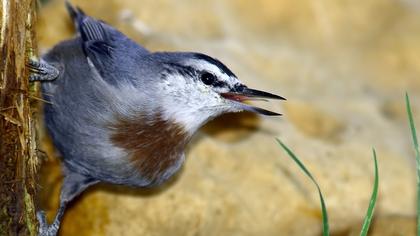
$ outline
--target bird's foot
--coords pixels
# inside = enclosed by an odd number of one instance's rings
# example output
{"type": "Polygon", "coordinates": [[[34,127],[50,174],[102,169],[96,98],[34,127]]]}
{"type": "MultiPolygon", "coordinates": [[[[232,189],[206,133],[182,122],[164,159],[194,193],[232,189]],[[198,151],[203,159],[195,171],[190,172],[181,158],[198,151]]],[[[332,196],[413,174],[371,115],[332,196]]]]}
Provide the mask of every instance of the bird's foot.
{"type": "Polygon", "coordinates": [[[45,212],[43,211],[38,211],[36,215],[38,220],[39,224],[38,236],[56,236],[58,231],[58,226],[55,224],[50,225],[48,224],[46,219],[45,212]]]}
{"type": "Polygon", "coordinates": [[[38,61],[33,59],[29,59],[27,66],[31,72],[29,77],[29,81],[49,81],[53,80],[57,78],[59,74],[59,70],[53,66],[42,60],[38,61]]]}

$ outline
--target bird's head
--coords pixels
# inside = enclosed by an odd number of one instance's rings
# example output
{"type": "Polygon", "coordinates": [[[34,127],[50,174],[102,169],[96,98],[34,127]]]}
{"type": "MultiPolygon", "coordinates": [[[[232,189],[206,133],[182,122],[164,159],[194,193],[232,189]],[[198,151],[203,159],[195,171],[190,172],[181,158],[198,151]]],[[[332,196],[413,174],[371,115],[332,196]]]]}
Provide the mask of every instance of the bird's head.
{"type": "Polygon", "coordinates": [[[167,117],[183,124],[189,131],[194,132],[207,121],[224,113],[233,112],[248,111],[269,116],[275,116],[280,114],[260,108],[243,103],[248,100],[269,99],[276,99],[285,100],[283,97],[266,92],[249,88],[239,80],[231,70],[218,60],[206,55],[199,53],[178,53],[157,53],[156,56],[160,58],[160,63],[163,68],[161,72],[161,79],[159,84],[161,93],[161,105],[167,117]]]}

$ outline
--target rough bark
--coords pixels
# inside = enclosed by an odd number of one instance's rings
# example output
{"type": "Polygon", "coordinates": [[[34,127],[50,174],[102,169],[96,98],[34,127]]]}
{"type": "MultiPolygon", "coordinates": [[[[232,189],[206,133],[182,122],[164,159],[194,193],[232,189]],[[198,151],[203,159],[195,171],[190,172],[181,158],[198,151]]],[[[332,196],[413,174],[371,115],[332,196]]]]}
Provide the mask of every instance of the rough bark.
{"type": "Polygon", "coordinates": [[[36,235],[36,222],[33,197],[35,193],[35,176],[37,169],[36,144],[34,110],[33,98],[38,89],[34,86],[29,87],[28,78],[28,71],[25,66],[26,61],[35,49],[33,28],[35,20],[35,8],[36,0],[0,0],[1,5],[0,14],[0,109],[0,235],[36,235]]]}

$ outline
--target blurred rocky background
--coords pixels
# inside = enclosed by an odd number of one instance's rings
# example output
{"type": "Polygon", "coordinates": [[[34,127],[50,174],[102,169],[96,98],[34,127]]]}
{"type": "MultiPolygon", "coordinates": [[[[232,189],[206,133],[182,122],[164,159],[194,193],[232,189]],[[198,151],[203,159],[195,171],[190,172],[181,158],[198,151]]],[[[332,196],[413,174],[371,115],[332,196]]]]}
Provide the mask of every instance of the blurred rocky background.
{"type": "MultiPolygon", "coordinates": [[[[420,129],[420,3],[415,0],[316,0],[205,0],[201,1],[138,0],[72,1],[87,13],[108,22],[153,51],[176,50],[204,52],[218,58],[230,67],[240,79],[251,86],[283,95],[289,101],[263,104],[268,108],[285,113],[281,118],[264,118],[245,113],[223,116],[204,127],[189,146],[185,165],[181,173],[168,184],[157,189],[142,190],[108,185],[99,185],[91,189],[73,203],[66,214],[60,235],[149,235],[153,236],[176,235],[228,235],[232,236],[271,235],[321,235],[321,221],[319,201],[315,188],[275,142],[277,136],[296,152],[318,180],[325,195],[333,235],[357,235],[367,208],[373,184],[373,164],[371,148],[375,147],[378,153],[380,176],[380,192],[371,235],[415,235],[415,163],[404,105],[404,95],[406,91],[410,94],[417,125],[420,129]]],[[[73,36],[73,28],[62,2],[52,0],[42,3],[37,34],[41,53],[60,41],[73,36]]],[[[44,135],[43,148],[48,154],[43,170],[40,202],[51,218],[55,213],[58,202],[61,174],[57,155],[44,135]]]]}

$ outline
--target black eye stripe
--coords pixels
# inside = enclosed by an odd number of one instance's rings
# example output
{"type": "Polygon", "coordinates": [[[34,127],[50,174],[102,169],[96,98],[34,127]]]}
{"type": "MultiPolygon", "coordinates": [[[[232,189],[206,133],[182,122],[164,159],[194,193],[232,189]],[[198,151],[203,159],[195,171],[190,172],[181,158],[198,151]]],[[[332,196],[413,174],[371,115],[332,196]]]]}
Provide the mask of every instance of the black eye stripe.
{"type": "Polygon", "coordinates": [[[214,87],[225,87],[226,85],[227,84],[219,80],[218,80],[211,85],[214,87]]]}
{"type": "Polygon", "coordinates": [[[216,77],[212,74],[208,72],[205,72],[201,74],[200,78],[203,83],[207,85],[214,85],[212,84],[216,82],[216,77]]]}
{"type": "Polygon", "coordinates": [[[179,74],[186,77],[197,78],[197,77],[205,84],[214,87],[229,87],[227,83],[223,80],[219,80],[215,75],[210,72],[206,71],[200,71],[190,66],[187,66],[174,63],[165,63],[164,66],[165,64],[164,76],[175,73],[179,74]]]}
{"type": "Polygon", "coordinates": [[[244,90],[246,88],[248,88],[244,85],[240,84],[237,84],[234,86],[234,90],[238,92],[240,92],[244,90]]]}
{"type": "Polygon", "coordinates": [[[211,85],[213,87],[225,87],[228,85],[223,81],[219,80],[217,77],[209,72],[203,72],[200,77],[200,78],[203,83],[207,85],[211,85]]]}

